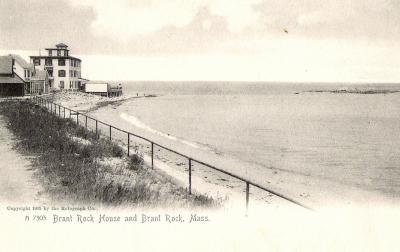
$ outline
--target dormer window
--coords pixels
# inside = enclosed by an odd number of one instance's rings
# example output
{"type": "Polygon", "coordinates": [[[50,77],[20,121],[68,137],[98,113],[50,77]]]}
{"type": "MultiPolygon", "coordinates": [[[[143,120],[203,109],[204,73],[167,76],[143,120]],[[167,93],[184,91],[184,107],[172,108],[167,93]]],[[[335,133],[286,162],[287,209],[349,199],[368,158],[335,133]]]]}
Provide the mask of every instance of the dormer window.
{"type": "Polygon", "coordinates": [[[61,56],[61,50],[57,50],[57,56],[61,56]]]}

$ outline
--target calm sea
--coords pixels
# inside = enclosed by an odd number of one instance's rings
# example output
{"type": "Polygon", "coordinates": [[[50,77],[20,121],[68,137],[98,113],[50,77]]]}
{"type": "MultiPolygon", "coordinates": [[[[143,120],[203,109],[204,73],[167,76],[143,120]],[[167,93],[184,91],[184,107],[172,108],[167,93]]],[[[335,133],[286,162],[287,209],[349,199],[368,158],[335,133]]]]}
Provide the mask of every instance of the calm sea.
{"type": "Polygon", "coordinates": [[[128,101],[116,108],[118,117],[131,125],[136,131],[168,144],[169,143],[191,150],[198,150],[240,160],[247,164],[247,172],[251,174],[251,164],[272,169],[327,179],[336,182],[376,191],[389,195],[400,195],[400,93],[386,94],[356,94],[310,93],[303,91],[312,90],[324,90],[350,88],[400,90],[400,85],[303,84],[267,83],[210,83],[192,82],[188,83],[168,82],[133,82],[124,84],[125,93],[136,94],[156,94],[156,98],[137,99],[128,101]]]}

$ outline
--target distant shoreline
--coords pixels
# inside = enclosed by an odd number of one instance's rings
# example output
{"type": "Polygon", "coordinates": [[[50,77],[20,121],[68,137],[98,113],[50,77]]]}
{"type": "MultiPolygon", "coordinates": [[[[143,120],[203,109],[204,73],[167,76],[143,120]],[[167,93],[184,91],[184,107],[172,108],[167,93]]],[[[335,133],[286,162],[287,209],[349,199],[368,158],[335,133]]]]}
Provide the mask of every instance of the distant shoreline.
{"type": "Polygon", "coordinates": [[[307,93],[326,93],[345,94],[386,94],[399,93],[400,91],[400,90],[361,90],[357,89],[351,90],[344,89],[341,89],[337,90],[312,90],[301,92],[297,92],[294,94],[307,93]]]}

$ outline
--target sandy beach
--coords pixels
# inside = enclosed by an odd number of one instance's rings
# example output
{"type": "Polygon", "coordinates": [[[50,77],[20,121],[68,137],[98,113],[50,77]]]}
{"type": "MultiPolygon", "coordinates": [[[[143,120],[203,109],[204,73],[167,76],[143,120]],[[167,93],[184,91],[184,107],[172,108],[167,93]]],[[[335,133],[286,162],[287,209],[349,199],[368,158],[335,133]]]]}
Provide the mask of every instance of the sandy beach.
{"type": "MultiPolygon", "coordinates": [[[[399,202],[396,198],[387,197],[375,191],[362,189],[355,186],[337,183],[320,177],[312,177],[305,174],[293,173],[283,170],[266,169],[262,167],[252,169],[250,174],[247,169],[243,169],[243,163],[234,158],[222,157],[217,153],[206,150],[191,150],[176,142],[161,138],[157,138],[153,140],[198,160],[203,160],[223,169],[255,182],[315,209],[321,209],[333,207],[369,207],[377,204],[391,207],[399,202]]],[[[59,93],[51,97],[54,102],[94,117],[117,127],[128,130],[133,130],[129,124],[120,119],[121,115],[115,113],[117,107],[126,99],[157,99],[157,98],[124,96],[116,98],[107,98],[79,93],[59,93]]],[[[245,183],[217,172],[198,164],[193,164],[193,191],[221,198],[230,198],[228,205],[244,205],[245,199],[245,183]]],[[[186,160],[157,147],[155,151],[155,167],[173,177],[182,187],[188,184],[188,165],[186,160]]],[[[271,194],[252,187],[250,191],[250,197],[252,204],[271,207],[293,206],[292,204],[271,194]]],[[[131,144],[137,146],[138,151],[145,154],[145,161],[150,165],[150,145],[136,139],[131,144]]],[[[113,132],[113,138],[126,148],[126,135],[113,132]]],[[[88,123],[88,127],[93,129],[93,124],[88,123]]],[[[101,130],[107,134],[107,128],[101,130]]]]}

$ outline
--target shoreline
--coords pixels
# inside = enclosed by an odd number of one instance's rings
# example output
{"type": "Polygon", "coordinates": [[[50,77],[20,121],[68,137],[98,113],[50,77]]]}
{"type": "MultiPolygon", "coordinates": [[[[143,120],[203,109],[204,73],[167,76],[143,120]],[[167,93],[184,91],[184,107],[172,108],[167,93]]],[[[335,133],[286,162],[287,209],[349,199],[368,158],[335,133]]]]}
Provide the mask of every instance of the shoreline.
{"type": "MultiPolygon", "coordinates": [[[[224,200],[228,207],[236,206],[240,205],[240,207],[244,206],[243,200],[245,196],[244,192],[240,188],[244,182],[235,181],[235,179],[224,174],[222,174],[209,168],[204,169],[199,164],[192,164],[192,174],[193,186],[192,191],[201,194],[224,200]]],[[[133,100],[140,98],[153,98],[158,97],[153,95],[141,97],[131,96],[123,96],[110,99],[89,94],[63,92],[52,95],[51,100],[56,103],[69,108],[74,109],[92,116],[94,115],[98,119],[102,121],[101,117],[96,116],[99,111],[103,109],[111,109],[121,105],[124,101],[133,100]]],[[[187,187],[187,161],[181,159],[170,153],[163,153],[163,148],[155,148],[155,168],[159,171],[167,175],[172,177],[175,182],[181,186],[187,187]]],[[[299,207],[267,192],[255,193],[251,189],[250,194],[252,204],[273,207],[291,206],[296,209],[299,207]]],[[[138,141],[134,144],[141,154],[143,152],[145,163],[151,167],[150,147],[142,142],[138,141]]],[[[120,138],[114,136],[113,141],[118,143],[127,152],[126,143],[120,138]]],[[[124,128],[115,121],[111,122],[104,120],[105,122],[117,127],[124,128]]]]}
{"type": "MultiPolygon", "coordinates": [[[[186,146],[181,146],[174,142],[159,137],[153,140],[178,151],[234,173],[288,196],[305,204],[319,208],[325,208],[331,206],[357,206],[367,204],[366,199],[385,204],[391,205],[397,203],[399,199],[387,197],[383,194],[377,191],[363,189],[356,186],[338,183],[325,178],[313,177],[302,174],[294,174],[288,171],[278,170],[260,165],[253,165],[253,169],[249,169],[249,173],[241,168],[246,167],[246,163],[236,159],[232,159],[215,154],[200,150],[191,150],[186,146]]],[[[213,193],[218,195],[222,194],[243,202],[245,194],[244,195],[245,184],[206,168],[196,164],[194,164],[192,174],[197,180],[194,186],[194,190],[213,193]]],[[[162,150],[161,148],[156,148],[156,160],[162,162],[165,169],[170,175],[181,181],[187,183],[187,159],[186,161],[162,150]]],[[[125,121],[121,120],[115,110],[121,103],[112,103],[113,105],[108,104],[95,110],[91,110],[90,115],[102,120],[117,127],[135,132],[134,127],[125,121]]],[[[254,189],[250,189],[250,202],[254,201],[258,204],[263,204],[276,207],[287,205],[284,201],[268,193],[264,193],[254,189]]],[[[150,153],[149,146],[138,141],[137,144],[139,150],[149,157],[150,153]]],[[[94,102],[89,100],[76,106],[83,112],[86,106],[84,103],[91,104],[94,102]]],[[[119,139],[121,145],[124,146],[126,136],[121,135],[113,138],[119,139]]],[[[139,130],[140,134],[145,132],[139,130]]],[[[145,137],[152,137],[150,134],[145,137]]]]}

